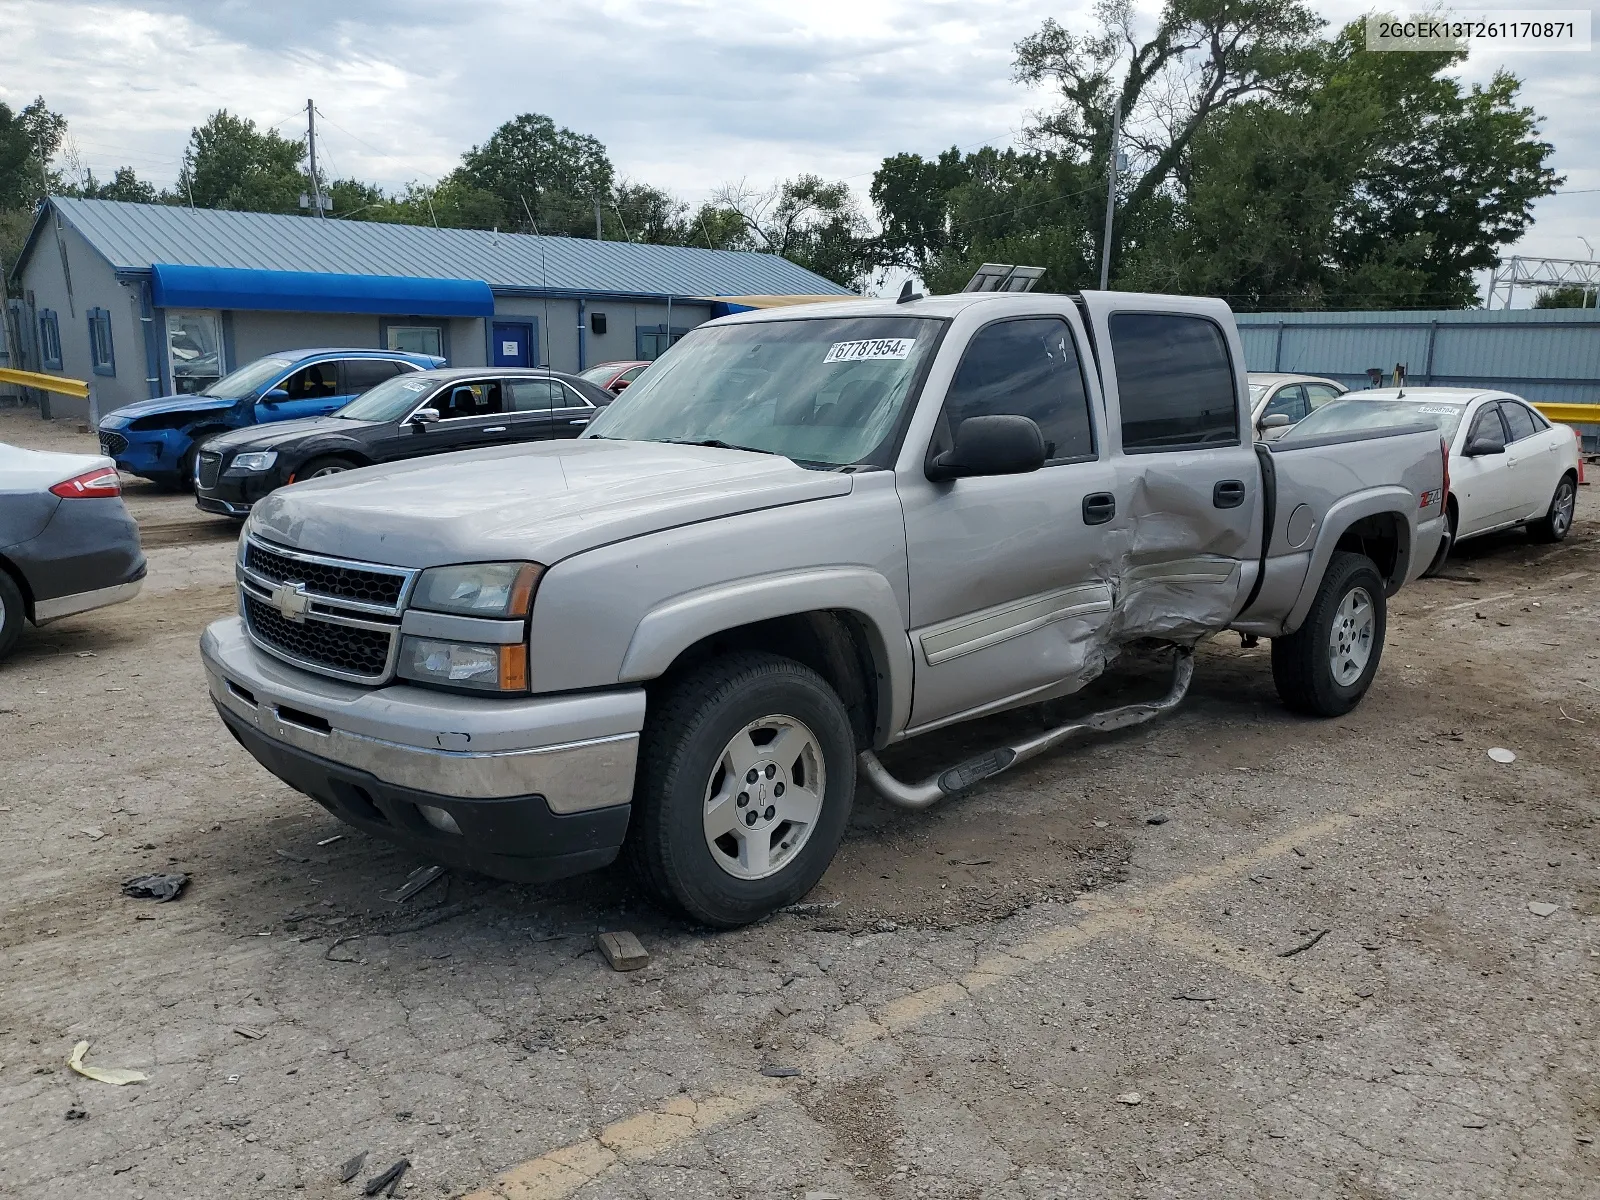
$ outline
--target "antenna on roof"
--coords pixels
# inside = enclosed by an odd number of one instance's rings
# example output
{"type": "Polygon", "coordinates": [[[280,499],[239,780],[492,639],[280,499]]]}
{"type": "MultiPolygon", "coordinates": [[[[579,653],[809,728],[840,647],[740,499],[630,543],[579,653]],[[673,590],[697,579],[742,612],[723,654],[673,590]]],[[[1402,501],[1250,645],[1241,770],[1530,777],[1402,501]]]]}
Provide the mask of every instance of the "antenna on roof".
{"type": "Polygon", "coordinates": [[[542,355],[546,369],[550,369],[549,362],[549,336],[549,328],[550,322],[548,285],[544,243],[525,197],[519,191],[518,196],[529,222],[536,236],[540,236],[541,288],[543,295],[544,320],[543,327],[543,339],[545,343],[542,355]]]}
{"type": "Polygon", "coordinates": [[[1044,268],[987,262],[982,264],[962,291],[967,292],[1002,292],[1023,293],[1031,291],[1044,272],[1044,268]]]}
{"type": "Polygon", "coordinates": [[[924,298],[922,293],[913,291],[913,281],[909,277],[904,282],[897,300],[897,304],[902,304],[917,301],[924,298]]]}

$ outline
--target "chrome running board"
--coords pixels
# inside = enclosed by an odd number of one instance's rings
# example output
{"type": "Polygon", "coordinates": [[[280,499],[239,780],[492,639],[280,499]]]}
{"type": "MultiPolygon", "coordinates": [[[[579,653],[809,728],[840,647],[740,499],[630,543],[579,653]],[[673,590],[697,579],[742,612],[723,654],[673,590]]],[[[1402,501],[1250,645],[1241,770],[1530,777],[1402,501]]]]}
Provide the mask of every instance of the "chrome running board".
{"type": "Polygon", "coordinates": [[[1184,699],[1193,677],[1193,651],[1179,648],[1174,655],[1172,683],[1166,696],[1159,700],[1112,708],[1057,727],[1016,744],[998,747],[969,759],[919,783],[907,784],[892,776],[872,750],[862,751],[857,758],[860,768],[876,791],[892,804],[909,809],[921,809],[1047,751],[1079,733],[1108,732],[1140,724],[1175,708],[1184,699]]]}

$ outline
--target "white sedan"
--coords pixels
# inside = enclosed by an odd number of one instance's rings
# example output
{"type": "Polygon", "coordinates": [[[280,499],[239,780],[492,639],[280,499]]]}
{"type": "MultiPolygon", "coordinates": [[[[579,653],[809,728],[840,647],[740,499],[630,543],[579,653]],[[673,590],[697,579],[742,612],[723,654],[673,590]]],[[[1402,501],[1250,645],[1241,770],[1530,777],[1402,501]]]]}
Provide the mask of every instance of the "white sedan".
{"type": "Polygon", "coordinates": [[[1553,424],[1519,397],[1505,392],[1470,389],[1405,387],[1352,392],[1340,401],[1322,408],[1294,427],[1292,437],[1300,439],[1358,428],[1377,428],[1421,421],[1433,422],[1448,446],[1448,531],[1429,570],[1439,570],[1453,545],[1462,540],[1523,525],[1535,540],[1555,543],[1566,538],[1573,521],[1578,477],[1579,445],[1577,432],[1568,426],[1553,424]]]}
{"type": "Polygon", "coordinates": [[[1345,394],[1345,386],[1333,380],[1309,375],[1257,372],[1249,372],[1248,377],[1253,423],[1259,434],[1266,437],[1281,436],[1284,429],[1297,423],[1323,405],[1345,394]]]}

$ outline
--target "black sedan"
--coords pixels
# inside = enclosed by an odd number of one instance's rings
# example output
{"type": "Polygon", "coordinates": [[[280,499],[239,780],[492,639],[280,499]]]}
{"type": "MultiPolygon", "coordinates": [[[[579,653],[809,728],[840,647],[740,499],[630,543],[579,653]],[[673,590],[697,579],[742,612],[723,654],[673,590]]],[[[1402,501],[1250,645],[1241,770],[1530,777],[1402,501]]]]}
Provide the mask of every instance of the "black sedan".
{"type": "Polygon", "coordinates": [[[405,374],[385,381],[328,416],[243,428],[206,440],[196,457],[195,492],[199,509],[243,518],[257,500],[279,487],[301,480],[383,462],[509,443],[576,437],[614,395],[582,378],[547,370],[523,368],[436,369],[405,374]]]}

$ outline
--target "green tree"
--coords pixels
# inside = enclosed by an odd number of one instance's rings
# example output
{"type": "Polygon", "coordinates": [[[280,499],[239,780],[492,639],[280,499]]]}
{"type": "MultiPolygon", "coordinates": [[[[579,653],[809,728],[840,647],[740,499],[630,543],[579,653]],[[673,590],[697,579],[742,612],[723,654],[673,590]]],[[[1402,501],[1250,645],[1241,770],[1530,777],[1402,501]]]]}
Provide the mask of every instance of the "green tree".
{"type": "Polygon", "coordinates": [[[449,182],[495,197],[499,206],[493,226],[582,237],[594,235],[596,201],[604,207],[610,202],[614,172],[604,146],[595,138],[559,126],[542,114],[525,113],[499,126],[483,145],[470,148],[449,182]]]}
{"type": "Polygon", "coordinates": [[[177,203],[190,203],[197,207],[285,213],[299,212],[298,197],[310,189],[309,175],[300,168],[307,151],[304,140],[291,140],[270,129],[258,130],[253,120],[233,115],[223,108],[192,131],[172,200],[177,203]]]}
{"type": "Polygon", "coordinates": [[[1566,309],[1595,307],[1597,300],[1595,290],[1577,285],[1567,285],[1542,289],[1535,300],[1534,307],[1540,309],[1566,309]]]}
{"type": "Polygon", "coordinates": [[[815,175],[805,174],[764,190],[754,189],[743,183],[727,185],[715,192],[712,203],[742,224],[741,248],[777,254],[838,283],[860,290],[868,273],[882,256],[847,184],[826,181],[815,175]]]}
{"type": "Polygon", "coordinates": [[[19,112],[0,102],[0,210],[32,207],[42,199],[46,191],[59,192],[62,186],[60,177],[51,167],[66,135],[67,121],[62,115],[50,110],[41,95],[19,112]]]}
{"type": "Polygon", "coordinates": [[[141,203],[155,203],[159,198],[156,188],[150,182],[139,180],[133,167],[123,166],[115,169],[112,179],[103,183],[96,180],[91,170],[86,170],[83,184],[71,189],[69,193],[88,199],[97,199],[141,203]]]}

